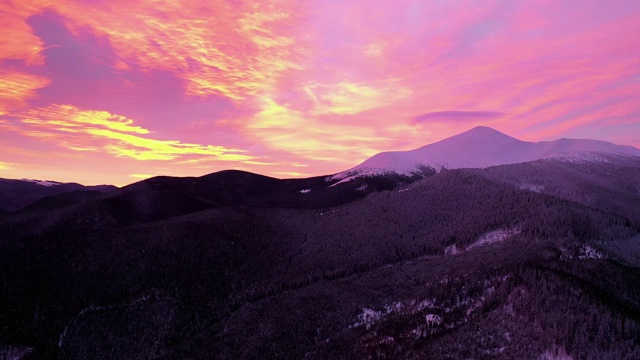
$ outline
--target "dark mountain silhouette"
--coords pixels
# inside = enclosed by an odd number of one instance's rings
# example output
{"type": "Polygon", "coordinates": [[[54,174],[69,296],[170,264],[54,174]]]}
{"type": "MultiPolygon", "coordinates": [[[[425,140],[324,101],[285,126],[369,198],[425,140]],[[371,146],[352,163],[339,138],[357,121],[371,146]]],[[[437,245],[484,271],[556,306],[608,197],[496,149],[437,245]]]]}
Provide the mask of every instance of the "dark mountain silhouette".
{"type": "MultiPolygon", "coordinates": [[[[85,226],[116,227],[161,220],[215,208],[234,207],[283,208],[309,209],[336,206],[360,199],[372,192],[392,189],[400,184],[407,183],[416,179],[397,175],[372,177],[332,187],[338,181],[327,181],[326,176],[304,179],[278,179],[242,171],[228,170],[199,177],[156,177],[138,182],[98,196],[87,196],[87,202],[71,203],[72,194],[44,199],[20,211],[25,216],[38,210],[49,211],[57,211],[57,217],[64,218],[71,222],[85,226]]],[[[39,225],[28,224],[32,231],[38,231],[39,225]]],[[[82,194],[75,194],[76,198],[82,194]]]]}
{"type": "Polygon", "coordinates": [[[86,186],[75,183],[61,183],[50,181],[26,180],[0,179],[0,210],[8,212],[20,209],[41,199],[72,191],[108,192],[116,189],[116,187],[109,185],[86,186]]]}

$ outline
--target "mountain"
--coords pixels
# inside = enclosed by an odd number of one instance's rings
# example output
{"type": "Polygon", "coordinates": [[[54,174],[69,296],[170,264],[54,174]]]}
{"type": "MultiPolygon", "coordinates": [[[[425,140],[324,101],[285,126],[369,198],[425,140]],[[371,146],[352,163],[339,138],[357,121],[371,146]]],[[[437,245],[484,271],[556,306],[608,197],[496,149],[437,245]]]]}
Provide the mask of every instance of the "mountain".
{"type": "MultiPolygon", "coordinates": [[[[23,208],[47,197],[54,197],[60,194],[71,192],[82,192],[86,191],[91,192],[84,195],[108,192],[116,189],[115,186],[108,185],[86,186],[75,183],[63,183],[52,181],[35,180],[25,179],[18,180],[12,179],[4,179],[0,178],[0,210],[9,212],[23,208]]],[[[74,195],[69,195],[58,200],[65,201],[73,201],[74,195]]],[[[56,202],[57,200],[52,198],[49,202],[56,202]]],[[[82,197],[82,195],[76,195],[82,197]]]]}
{"type": "MultiPolygon", "coordinates": [[[[0,217],[0,357],[27,359],[444,359],[470,358],[481,359],[640,359],[640,203],[640,157],[620,155],[614,151],[574,152],[585,148],[609,147],[599,142],[562,140],[548,148],[569,150],[572,155],[547,156],[539,160],[494,166],[456,169],[423,167],[419,175],[384,172],[345,181],[324,176],[302,179],[278,179],[231,169],[199,177],[155,177],[104,193],[77,190],[47,197],[0,217]]],[[[452,144],[489,150],[472,154],[475,159],[510,158],[511,154],[494,155],[502,147],[518,148],[527,144],[484,127],[461,135],[452,144]]],[[[28,182],[43,189],[61,186],[49,181],[49,186],[28,182]]]]}
{"type": "Polygon", "coordinates": [[[72,202],[38,203],[0,217],[0,349],[22,349],[41,359],[206,359],[288,359],[555,358],[639,359],[640,353],[640,157],[613,157],[606,162],[579,162],[556,158],[476,169],[444,169],[424,177],[372,176],[343,183],[323,177],[282,180],[240,171],[227,171],[187,178],[157,177],[81,200],[69,192],[72,202]]]}
{"type": "MultiPolygon", "coordinates": [[[[362,178],[339,186],[334,186],[339,181],[327,181],[325,176],[300,179],[279,179],[243,171],[233,170],[226,170],[198,177],[179,177],[159,176],[137,182],[112,191],[101,193],[86,190],[69,192],[43,198],[17,211],[20,219],[42,216],[43,212],[54,214],[58,222],[72,228],[77,226],[106,228],[121,227],[158,221],[212,209],[245,207],[243,208],[288,209],[320,209],[338,206],[358,200],[373,192],[393,189],[401,184],[408,184],[407,179],[399,176],[383,176],[362,178]]],[[[24,223],[24,233],[37,233],[49,222],[35,221],[24,223]]]]}
{"type": "Polygon", "coordinates": [[[634,147],[617,145],[602,141],[588,140],[561,139],[553,141],[527,142],[516,139],[488,127],[480,126],[465,132],[426,146],[411,151],[395,151],[379,153],[353,168],[335,175],[331,179],[343,180],[376,174],[395,173],[407,176],[418,174],[431,170],[466,168],[484,168],[500,165],[521,163],[548,158],[563,158],[572,161],[604,161],[611,156],[640,156],[640,150],[634,147]]]}

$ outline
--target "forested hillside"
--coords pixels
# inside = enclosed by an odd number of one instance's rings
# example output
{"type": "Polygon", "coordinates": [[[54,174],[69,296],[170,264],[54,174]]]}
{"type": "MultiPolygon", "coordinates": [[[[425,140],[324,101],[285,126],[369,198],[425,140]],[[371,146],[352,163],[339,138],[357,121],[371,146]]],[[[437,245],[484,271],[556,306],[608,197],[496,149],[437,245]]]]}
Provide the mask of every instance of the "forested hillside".
{"type": "Polygon", "coordinates": [[[30,209],[0,218],[0,265],[0,344],[32,348],[34,358],[171,359],[177,358],[260,359],[510,358],[589,358],[634,359],[640,357],[640,269],[637,255],[640,251],[640,162],[628,160],[598,164],[549,160],[484,169],[443,170],[419,180],[399,177],[377,177],[336,184],[320,178],[283,182],[246,173],[217,173],[204,178],[156,178],[84,201],[30,209]]]}

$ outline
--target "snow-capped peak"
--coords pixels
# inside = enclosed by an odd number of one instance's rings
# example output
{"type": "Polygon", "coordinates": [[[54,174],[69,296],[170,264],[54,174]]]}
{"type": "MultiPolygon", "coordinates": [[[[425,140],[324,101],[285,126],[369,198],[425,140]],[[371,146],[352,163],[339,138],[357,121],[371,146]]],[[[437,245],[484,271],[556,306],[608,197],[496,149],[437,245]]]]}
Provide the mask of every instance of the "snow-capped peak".
{"type": "Polygon", "coordinates": [[[353,168],[328,178],[329,181],[338,180],[342,182],[348,181],[354,178],[393,173],[409,176],[422,173],[426,168],[438,171],[444,168],[448,169],[463,168],[483,168],[500,165],[520,163],[548,158],[565,158],[573,160],[586,161],[602,159],[601,153],[629,156],[640,156],[640,150],[634,147],[617,145],[603,141],[591,140],[562,139],[553,141],[531,142],[522,141],[504,134],[489,127],[480,126],[440,141],[414,150],[383,152],[375,155],[353,168]]]}

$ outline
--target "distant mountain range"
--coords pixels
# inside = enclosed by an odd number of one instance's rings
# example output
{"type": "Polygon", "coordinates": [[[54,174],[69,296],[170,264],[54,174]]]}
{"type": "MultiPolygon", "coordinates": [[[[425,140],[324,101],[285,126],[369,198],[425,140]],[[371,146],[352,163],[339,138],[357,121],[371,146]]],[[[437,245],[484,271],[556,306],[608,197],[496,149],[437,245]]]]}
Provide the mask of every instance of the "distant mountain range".
{"type": "Polygon", "coordinates": [[[62,201],[85,197],[91,195],[115,190],[116,186],[108,185],[86,186],[75,183],[61,183],[56,181],[23,179],[18,180],[14,179],[4,179],[0,178],[0,211],[14,211],[25,207],[35,202],[47,197],[51,197],[65,193],[70,193],[75,192],[75,194],[68,194],[57,199],[57,201],[62,201]]]}
{"type": "Polygon", "coordinates": [[[343,179],[388,173],[394,173],[409,176],[432,170],[466,168],[485,168],[493,166],[520,163],[549,158],[561,158],[573,161],[606,161],[606,155],[629,156],[640,156],[640,149],[630,146],[617,145],[607,142],[595,140],[560,139],[553,141],[529,142],[519,140],[488,127],[480,126],[465,132],[426,146],[414,150],[383,152],[375,155],[353,168],[335,175],[332,179],[343,179]]]}
{"type": "MultiPolygon", "coordinates": [[[[472,168],[484,168],[501,165],[521,163],[543,159],[556,158],[564,161],[583,162],[608,162],[613,157],[640,157],[640,149],[596,140],[559,139],[554,141],[530,142],[521,141],[488,127],[479,126],[465,132],[415,150],[384,152],[377,154],[351,169],[332,175],[301,179],[288,179],[282,180],[239,171],[223,171],[198,178],[182,178],[158,177],[127,186],[122,194],[129,194],[160,183],[175,183],[174,187],[183,194],[196,193],[218,194],[203,197],[198,194],[193,202],[216,202],[228,203],[229,189],[240,189],[236,200],[249,204],[283,204],[287,202],[293,207],[304,207],[321,205],[338,205],[361,197],[372,191],[391,189],[399,183],[410,181],[435,173],[443,169],[472,168]],[[349,185],[349,189],[329,189],[356,179],[361,179],[349,185]],[[250,188],[239,186],[250,178],[256,181],[250,188]],[[300,194],[308,195],[301,199],[300,194]]],[[[110,185],[86,186],[75,183],[61,183],[56,181],[23,179],[19,180],[0,179],[0,212],[15,211],[32,204],[36,207],[48,207],[75,202],[117,189],[110,185]]]]}

